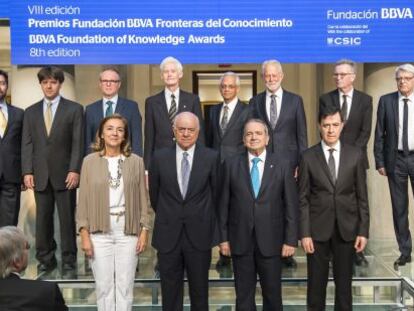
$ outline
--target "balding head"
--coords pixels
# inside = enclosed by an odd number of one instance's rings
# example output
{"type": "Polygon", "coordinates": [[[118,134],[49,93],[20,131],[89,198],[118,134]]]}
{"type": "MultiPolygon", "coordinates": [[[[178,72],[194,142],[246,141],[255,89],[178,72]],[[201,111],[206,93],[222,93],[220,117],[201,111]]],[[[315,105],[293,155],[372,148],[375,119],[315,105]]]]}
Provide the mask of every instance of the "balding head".
{"type": "Polygon", "coordinates": [[[196,142],[198,138],[200,127],[200,123],[198,117],[194,114],[190,112],[182,112],[177,114],[174,120],[173,127],[174,134],[177,143],[183,150],[187,150],[193,146],[196,142]]]}

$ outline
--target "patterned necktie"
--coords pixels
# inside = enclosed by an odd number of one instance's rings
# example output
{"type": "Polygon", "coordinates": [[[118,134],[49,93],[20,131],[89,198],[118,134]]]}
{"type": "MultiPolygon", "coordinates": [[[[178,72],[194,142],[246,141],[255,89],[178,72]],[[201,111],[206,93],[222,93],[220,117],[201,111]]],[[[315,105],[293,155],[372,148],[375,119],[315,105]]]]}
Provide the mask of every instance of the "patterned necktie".
{"type": "Polygon", "coordinates": [[[223,113],[220,125],[220,127],[223,135],[225,133],[228,123],[228,118],[229,108],[227,104],[223,104],[223,113]]]}
{"type": "Polygon", "coordinates": [[[341,110],[341,114],[342,116],[343,122],[346,122],[347,121],[348,111],[347,95],[343,94],[345,95],[341,95],[343,96],[343,101],[341,110]]]}
{"type": "Polygon", "coordinates": [[[175,99],[175,95],[173,94],[171,94],[171,103],[170,108],[168,112],[169,120],[170,118],[171,123],[173,123],[173,121],[177,113],[177,105],[175,99]]]}
{"type": "Polygon", "coordinates": [[[330,173],[334,182],[336,182],[336,169],[335,160],[333,156],[333,152],[336,150],[332,148],[330,149],[329,150],[330,155],[329,153],[328,165],[330,173]]]}
{"type": "Polygon", "coordinates": [[[190,155],[186,152],[183,152],[183,155],[181,163],[181,174],[182,190],[181,188],[182,193],[182,197],[185,198],[187,192],[189,179],[190,171],[190,164],[188,159],[188,155],[190,155]]]}
{"type": "Polygon", "coordinates": [[[270,110],[270,122],[273,130],[275,128],[277,121],[277,112],[276,95],[272,94],[274,95],[269,96],[271,97],[270,110]]]}
{"type": "Polygon", "coordinates": [[[257,157],[256,157],[251,160],[252,164],[251,173],[250,171],[251,176],[251,180],[255,197],[256,199],[257,197],[259,192],[260,186],[260,178],[259,173],[258,162],[262,160],[261,159],[257,157]]]}
{"type": "Polygon", "coordinates": [[[105,117],[112,116],[113,114],[113,104],[115,104],[111,101],[107,101],[106,103],[107,107],[105,113],[105,117]]]}
{"type": "Polygon", "coordinates": [[[402,141],[404,157],[409,155],[408,136],[408,98],[403,98],[404,105],[403,110],[403,124],[402,141]]]}
{"type": "Polygon", "coordinates": [[[46,110],[44,116],[46,130],[48,137],[49,135],[51,130],[53,118],[52,113],[52,102],[49,101],[45,103],[47,104],[46,110]]]}
{"type": "Polygon", "coordinates": [[[3,112],[1,106],[0,108],[0,136],[3,137],[7,126],[7,121],[4,113],[3,112]]]}

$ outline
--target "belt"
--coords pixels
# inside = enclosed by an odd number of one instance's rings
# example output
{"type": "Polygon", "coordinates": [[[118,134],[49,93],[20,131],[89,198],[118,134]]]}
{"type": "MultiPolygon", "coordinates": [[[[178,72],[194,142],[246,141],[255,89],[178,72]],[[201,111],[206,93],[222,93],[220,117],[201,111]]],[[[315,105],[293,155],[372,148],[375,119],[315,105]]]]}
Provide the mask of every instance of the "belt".
{"type": "Polygon", "coordinates": [[[125,211],[121,211],[119,212],[110,212],[110,215],[113,216],[117,216],[116,221],[118,222],[120,217],[124,216],[125,215],[125,211]]]}
{"type": "MultiPolygon", "coordinates": [[[[399,150],[397,151],[398,153],[399,154],[403,156],[405,156],[405,155],[403,150],[399,150]]],[[[410,151],[409,151],[407,156],[411,156],[414,155],[414,150],[410,151]]]]}

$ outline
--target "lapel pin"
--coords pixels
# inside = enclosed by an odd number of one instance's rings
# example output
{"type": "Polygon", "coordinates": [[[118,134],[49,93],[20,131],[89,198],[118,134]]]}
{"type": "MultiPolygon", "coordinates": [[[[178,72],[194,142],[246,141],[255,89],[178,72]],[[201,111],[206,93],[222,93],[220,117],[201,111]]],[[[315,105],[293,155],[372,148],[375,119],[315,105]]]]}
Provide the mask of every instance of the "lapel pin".
{"type": "Polygon", "coordinates": [[[270,168],[273,168],[273,164],[272,165],[271,163],[270,168]]]}
{"type": "Polygon", "coordinates": [[[186,105],[184,105],[183,108],[186,108],[186,105]]]}

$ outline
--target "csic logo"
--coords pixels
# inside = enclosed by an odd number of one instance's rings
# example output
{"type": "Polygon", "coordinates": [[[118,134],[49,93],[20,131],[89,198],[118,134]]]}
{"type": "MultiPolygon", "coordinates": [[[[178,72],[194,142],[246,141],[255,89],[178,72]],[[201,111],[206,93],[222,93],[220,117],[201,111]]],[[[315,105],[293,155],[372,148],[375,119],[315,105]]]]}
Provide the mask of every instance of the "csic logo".
{"type": "Polygon", "coordinates": [[[328,37],[327,40],[327,44],[331,46],[357,46],[361,45],[362,39],[361,37],[328,37]]]}

